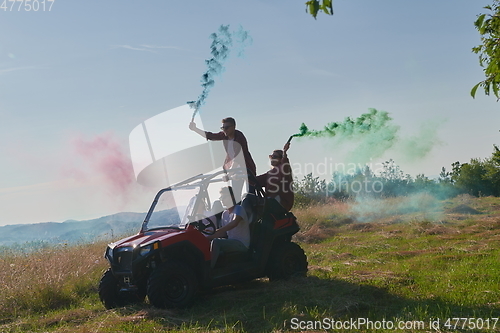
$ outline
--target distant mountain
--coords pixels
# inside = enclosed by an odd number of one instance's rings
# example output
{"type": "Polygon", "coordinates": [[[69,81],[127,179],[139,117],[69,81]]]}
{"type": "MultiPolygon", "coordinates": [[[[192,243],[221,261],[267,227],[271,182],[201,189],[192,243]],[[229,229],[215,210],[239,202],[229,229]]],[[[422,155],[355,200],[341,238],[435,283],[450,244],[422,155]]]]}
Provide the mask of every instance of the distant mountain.
{"type": "MultiPolygon", "coordinates": [[[[23,244],[31,242],[66,243],[89,242],[101,238],[117,239],[125,235],[131,235],[138,232],[147,213],[141,213],[123,212],[95,219],[80,221],[70,220],[63,222],[50,222],[30,224],[24,224],[0,226],[0,246],[10,246],[16,244],[23,244]]],[[[160,218],[164,224],[171,224],[178,219],[175,209],[170,211],[155,212],[151,218],[151,223],[157,223],[160,218]]]]}
{"type": "Polygon", "coordinates": [[[141,223],[145,216],[145,213],[119,213],[102,217],[96,219],[80,221],[70,220],[60,223],[52,222],[29,224],[9,225],[0,227],[0,245],[9,245],[40,241],[52,243],[58,243],[62,242],[66,243],[85,242],[91,241],[100,237],[107,237],[111,238],[116,235],[130,234],[138,231],[141,223]]]}

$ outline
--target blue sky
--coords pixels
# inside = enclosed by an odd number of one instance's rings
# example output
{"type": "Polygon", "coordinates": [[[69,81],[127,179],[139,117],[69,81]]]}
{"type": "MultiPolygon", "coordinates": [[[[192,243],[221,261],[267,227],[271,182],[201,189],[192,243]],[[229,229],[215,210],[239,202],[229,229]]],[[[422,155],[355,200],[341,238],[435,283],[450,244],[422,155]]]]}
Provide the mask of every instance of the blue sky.
{"type": "MultiPolygon", "coordinates": [[[[482,72],[471,48],[481,42],[472,22],[489,1],[441,0],[334,1],[335,16],[319,14],[317,21],[305,12],[304,1],[264,0],[188,1],[79,1],[55,0],[50,11],[0,10],[0,138],[1,142],[0,225],[91,218],[122,211],[146,211],[155,190],[128,183],[126,188],[108,184],[101,165],[92,162],[82,147],[92,149],[92,143],[105,142],[117,159],[128,159],[128,134],[142,121],[197,98],[201,92],[200,79],[210,54],[210,35],[222,24],[229,24],[235,29],[240,25],[252,35],[253,44],[246,49],[245,58],[231,57],[200,112],[205,129],[217,131],[222,117],[233,116],[247,137],[259,173],[268,170],[267,155],[286,141],[304,121],[310,128],[319,129],[328,122],[341,121],[348,116],[356,117],[372,108],[389,112],[402,140],[419,134],[420,124],[434,124],[433,148],[425,157],[411,159],[402,147],[387,152],[372,163],[393,158],[405,173],[435,175],[455,161],[465,162],[474,157],[485,158],[491,154],[493,143],[499,143],[499,105],[494,97],[484,97],[480,91],[474,100],[469,95],[470,88],[482,78],[482,72]]],[[[294,140],[289,153],[292,163],[346,163],[350,145],[338,146],[328,140],[294,140]]]]}

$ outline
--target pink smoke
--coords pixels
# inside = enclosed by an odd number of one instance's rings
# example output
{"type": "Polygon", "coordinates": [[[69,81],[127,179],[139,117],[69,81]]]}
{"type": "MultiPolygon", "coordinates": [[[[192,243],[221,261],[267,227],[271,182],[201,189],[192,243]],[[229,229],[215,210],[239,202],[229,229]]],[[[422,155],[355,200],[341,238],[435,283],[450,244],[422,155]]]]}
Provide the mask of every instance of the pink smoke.
{"type": "Polygon", "coordinates": [[[89,139],[86,139],[79,135],[70,140],[72,161],[70,165],[63,167],[64,173],[79,181],[85,181],[93,178],[97,178],[107,190],[113,194],[120,195],[124,195],[129,190],[131,185],[135,183],[133,168],[125,147],[113,133],[108,132],[101,134],[89,139]]]}

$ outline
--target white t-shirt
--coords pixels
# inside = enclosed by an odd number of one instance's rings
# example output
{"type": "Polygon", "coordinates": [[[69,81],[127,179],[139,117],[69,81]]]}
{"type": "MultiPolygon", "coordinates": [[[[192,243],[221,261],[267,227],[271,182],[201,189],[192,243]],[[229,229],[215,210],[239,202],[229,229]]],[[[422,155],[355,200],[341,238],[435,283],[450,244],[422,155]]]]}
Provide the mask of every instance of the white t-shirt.
{"type": "Polygon", "coordinates": [[[229,162],[224,165],[225,169],[233,169],[238,168],[242,166],[241,163],[244,162],[244,158],[241,149],[239,149],[239,153],[237,155],[236,151],[236,147],[240,147],[239,143],[234,141],[234,139],[228,139],[227,142],[227,155],[229,158],[229,162]]]}
{"type": "Polygon", "coordinates": [[[224,211],[222,215],[222,226],[225,226],[230,223],[234,219],[235,215],[242,217],[242,219],[237,226],[232,229],[227,231],[228,239],[234,239],[238,240],[243,243],[248,248],[250,244],[250,233],[248,219],[247,215],[244,209],[240,205],[236,205],[231,213],[227,210],[224,211]]]}
{"type": "Polygon", "coordinates": [[[234,139],[228,139],[227,142],[227,154],[229,158],[230,161],[226,167],[231,168],[233,168],[235,155],[234,143],[234,139]]]}

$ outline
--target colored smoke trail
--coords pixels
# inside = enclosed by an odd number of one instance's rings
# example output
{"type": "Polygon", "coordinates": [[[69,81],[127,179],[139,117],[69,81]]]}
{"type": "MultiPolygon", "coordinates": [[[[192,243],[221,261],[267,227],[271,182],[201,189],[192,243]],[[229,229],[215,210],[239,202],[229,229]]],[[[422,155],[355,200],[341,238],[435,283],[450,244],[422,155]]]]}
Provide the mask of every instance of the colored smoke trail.
{"type": "Polygon", "coordinates": [[[221,25],[218,30],[218,33],[212,33],[209,37],[213,40],[210,47],[212,58],[205,60],[207,67],[207,70],[202,76],[201,81],[201,85],[203,89],[197,100],[188,103],[194,110],[192,117],[194,118],[200,108],[205,102],[211,89],[215,83],[215,77],[222,74],[225,69],[224,64],[229,56],[234,43],[237,48],[239,58],[243,55],[244,49],[247,45],[251,44],[252,40],[248,32],[243,30],[241,26],[238,31],[230,32],[229,29],[229,25],[221,25]]]}
{"type": "Polygon", "coordinates": [[[370,111],[354,119],[348,117],[342,122],[333,122],[329,123],[321,130],[311,130],[303,122],[300,127],[299,132],[291,137],[328,138],[336,140],[336,144],[350,143],[355,145],[348,155],[349,161],[361,163],[365,163],[371,159],[380,157],[387,151],[394,148],[398,155],[408,161],[414,161],[424,157],[429,153],[434,145],[439,142],[437,137],[437,133],[439,122],[429,122],[421,126],[419,133],[411,137],[402,137],[399,133],[400,127],[393,123],[392,119],[386,111],[379,111],[375,109],[369,109],[370,111]]]}
{"type": "Polygon", "coordinates": [[[111,194],[119,196],[125,195],[134,182],[134,175],[132,165],[124,147],[114,135],[110,133],[105,133],[90,139],[85,139],[80,136],[74,137],[71,141],[72,145],[70,154],[72,155],[72,164],[64,166],[64,172],[73,178],[82,181],[87,181],[94,177],[98,177],[101,183],[111,194]]]}
{"type": "Polygon", "coordinates": [[[392,119],[386,111],[379,111],[375,109],[370,109],[370,112],[363,114],[354,120],[348,117],[342,122],[336,122],[328,123],[323,130],[311,130],[303,123],[301,124],[299,133],[292,135],[295,137],[327,137],[350,138],[354,139],[376,132],[383,130],[387,131],[388,129],[391,134],[388,139],[392,140],[398,129],[397,126],[390,124],[392,119]]]}
{"type": "Polygon", "coordinates": [[[439,126],[444,122],[443,118],[440,120],[428,121],[420,124],[418,134],[410,137],[402,138],[398,144],[398,150],[403,159],[410,162],[420,159],[426,156],[432,149],[436,145],[443,144],[437,135],[439,126]],[[406,153],[404,152],[409,152],[410,154],[406,153]]]}

